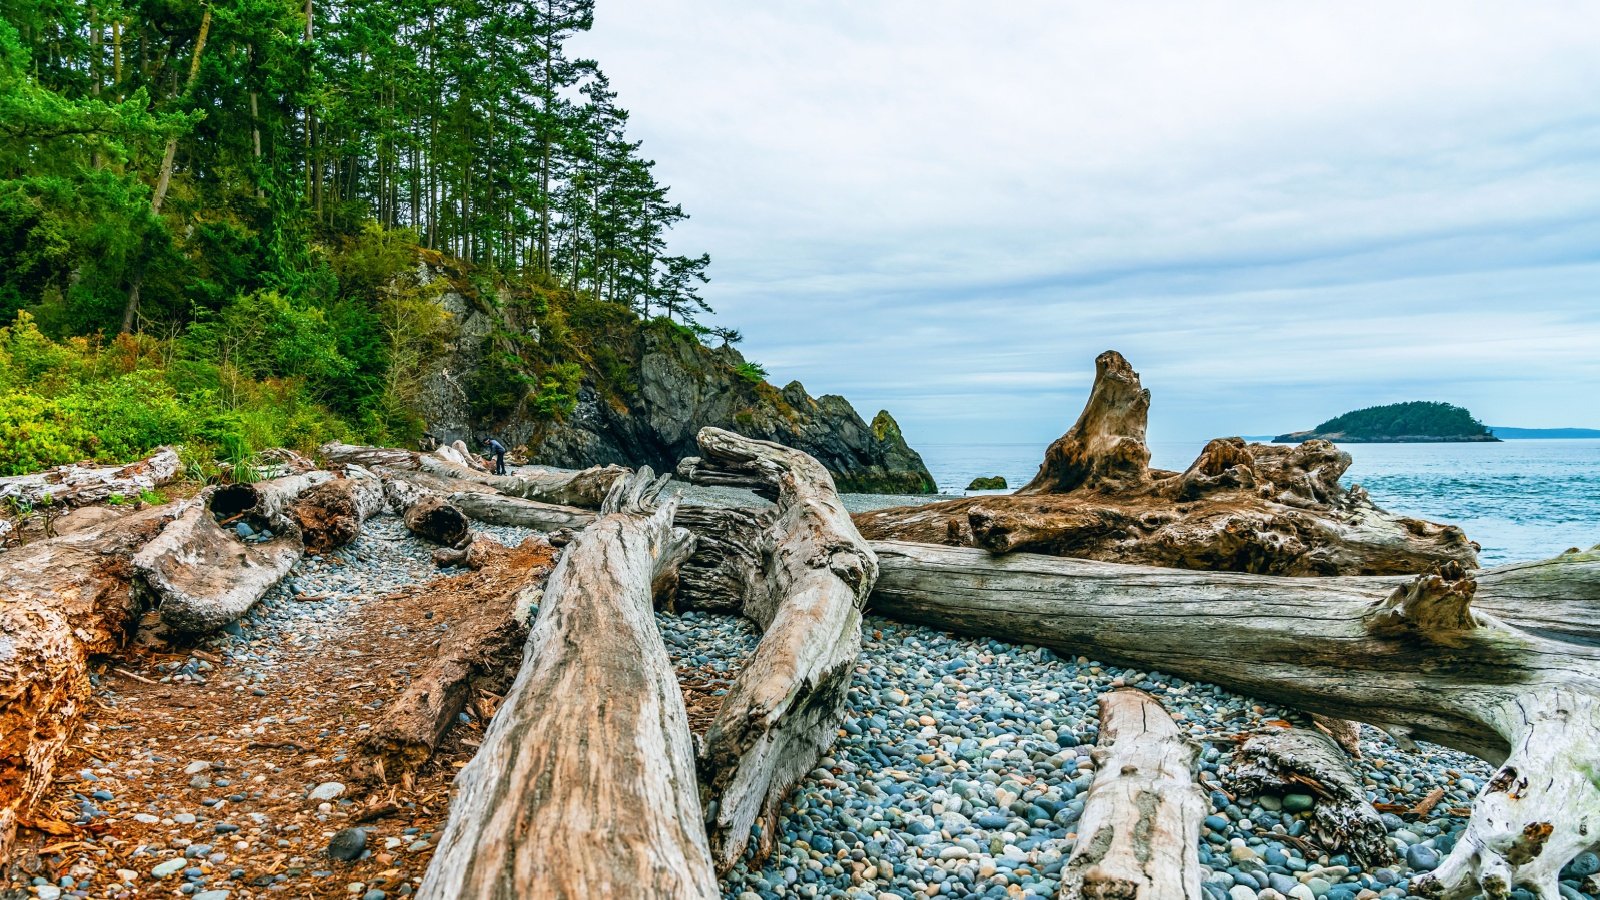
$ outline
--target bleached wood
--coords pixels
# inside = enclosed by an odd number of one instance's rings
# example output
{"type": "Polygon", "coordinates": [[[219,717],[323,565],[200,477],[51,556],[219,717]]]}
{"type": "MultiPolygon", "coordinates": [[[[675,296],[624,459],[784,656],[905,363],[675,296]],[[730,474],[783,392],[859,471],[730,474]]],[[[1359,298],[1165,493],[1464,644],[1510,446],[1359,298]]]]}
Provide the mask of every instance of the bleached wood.
{"type": "Polygon", "coordinates": [[[1159,702],[1143,691],[1125,687],[1099,696],[1099,737],[1093,754],[1096,770],[1077,827],[1078,837],[1063,874],[1060,897],[1071,900],[1197,900],[1201,897],[1201,870],[1198,855],[1200,827],[1208,809],[1205,795],[1194,779],[1200,748],[1183,734],[1159,702]]]}
{"type": "Polygon", "coordinates": [[[139,604],[131,585],[131,559],[138,549],[162,531],[178,511],[174,504],[132,513],[57,538],[34,542],[0,555],[0,856],[6,852],[19,822],[48,787],[57,761],[87,707],[92,688],[88,676],[91,657],[118,650],[139,614],[139,604]]]}
{"type": "Polygon", "coordinates": [[[8,500],[20,505],[39,506],[47,503],[71,506],[106,500],[113,495],[120,495],[130,499],[169,482],[174,478],[180,466],[178,452],[173,447],[161,447],[148,458],[126,465],[91,465],[75,464],[60,466],[40,472],[14,476],[0,477],[0,504],[8,500]]]}
{"type": "Polygon", "coordinates": [[[289,512],[299,495],[332,479],[331,472],[317,471],[255,483],[209,488],[184,503],[178,517],[132,558],[136,583],[160,611],[161,622],[178,634],[195,635],[211,632],[239,619],[288,574],[305,551],[298,528],[289,512]],[[274,535],[265,542],[246,542],[218,523],[219,518],[245,521],[258,531],[268,527],[274,535]]]}
{"type": "Polygon", "coordinates": [[[529,466],[519,467],[514,475],[498,476],[482,472],[432,453],[421,453],[399,449],[367,447],[330,442],[319,449],[319,456],[331,463],[355,463],[371,467],[380,467],[404,471],[414,471],[483,484],[509,496],[555,504],[593,509],[598,507],[612,485],[630,471],[620,466],[598,466],[574,472],[568,472],[529,466]]]}
{"type": "Polygon", "coordinates": [[[756,651],[733,683],[707,733],[699,761],[707,796],[707,825],[717,866],[723,872],[740,859],[755,823],[762,825],[758,854],[765,856],[773,844],[779,803],[832,745],[844,716],[844,705],[860,644],[861,611],[878,573],[875,555],[856,530],[826,469],[811,456],[775,443],[750,439],[722,429],[704,428],[696,436],[703,456],[680,463],[680,473],[699,483],[746,483],[774,496],[778,506],[750,556],[760,561],[759,573],[750,573],[741,612],[765,631],[756,651]]]}
{"type": "MultiPolygon", "coordinates": [[[[1600,835],[1600,783],[1589,774],[1600,770],[1600,635],[1572,639],[1513,627],[1517,601],[1533,580],[1549,588],[1542,616],[1566,601],[1557,586],[1568,583],[1574,596],[1592,594],[1595,568],[1572,553],[1532,570],[1510,567],[1483,573],[1477,582],[1471,628],[1427,631],[1437,619],[1426,615],[1407,628],[1392,615],[1419,586],[1417,579],[1354,577],[1309,579],[1184,571],[1020,554],[996,557],[978,550],[892,542],[874,542],[883,570],[871,601],[878,612],[907,621],[1148,667],[1320,714],[1374,724],[1404,738],[1426,740],[1464,750],[1500,766],[1475,803],[1470,821],[1455,847],[1436,871],[1415,879],[1413,892],[1454,898],[1481,891],[1500,898],[1517,884],[1554,899],[1559,870],[1600,835]]],[[[1424,590],[1441,598],[1469,591],[1463,583],[1447,582],[1424,590]]]]}
{"type": "Polygon", "coordinates": [[[654,619],[651,584],[690,552],[693,536],[671,525],[676,501],[654,502],[667,481],[644,469],[614,486],[594,524],[577,535],[552,573],[525,649],[522,667],[473,760],[460,774],[448,821],[419,892],[419,900],[487,900],[491,898],[716,898],[719,891],[707,845],[695,781],[692,742],[681,692],[654,619]]]}
{"type": "Polygon", "coordinates": [[[459,492],[448,495],[448,501],[471,519],[495,525],[523,527],[543,532],[553,531],[560,528],[581,529],[592,523],[596,517],[593,511],[566,506],[483,492],[459,492]]]}

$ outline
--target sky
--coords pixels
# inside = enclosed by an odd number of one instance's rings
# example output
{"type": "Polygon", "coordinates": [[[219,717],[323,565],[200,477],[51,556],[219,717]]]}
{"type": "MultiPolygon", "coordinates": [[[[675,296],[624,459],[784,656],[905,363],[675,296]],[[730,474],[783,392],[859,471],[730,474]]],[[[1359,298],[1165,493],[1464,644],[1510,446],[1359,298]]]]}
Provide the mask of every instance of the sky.
{"type": "Polygon", "coordinates": [[[1352,408],[1419,398],[1461,403],[1490,425],[1600,427],[1600,2],[1074,2],[903,0],[598,0],[595,28],[573,45],[605,68],[660,179],[691,216],[671,237],[674,251],[713,257],[706,298],[778,385],[798,378],[812,394],[843,393],[866,418],[887,407],[912,442],[1049,441],[1077,418],[1101,350],[1121,350],[1152,392],[1152,441],[1301,430],[1352,408]]]}

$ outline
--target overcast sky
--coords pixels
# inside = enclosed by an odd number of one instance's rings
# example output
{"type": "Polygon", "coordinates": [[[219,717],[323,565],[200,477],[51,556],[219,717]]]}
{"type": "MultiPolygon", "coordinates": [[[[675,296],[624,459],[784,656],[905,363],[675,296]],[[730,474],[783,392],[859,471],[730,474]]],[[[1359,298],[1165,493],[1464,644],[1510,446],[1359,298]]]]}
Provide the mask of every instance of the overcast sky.
{"type": "Polygon", "coordinates": [[[1416,398],[1459,402],[1491,425],[1600,427],[1600,2],[1083,3],[862,0],[599,0],[596,27],[575,46],[606,68],[660,177],[693,218],[674,232],[674,249],[713,256],[708,298],[778,385],[799,378],[813,394],[843,393],[866,418],[885,406],[917,442],[1051,440],[1076,418],[1100,350],[1122,350],[1153,392],[1152,439],[1187,439],[1301,429],[1355,407],[1416,398]]]}

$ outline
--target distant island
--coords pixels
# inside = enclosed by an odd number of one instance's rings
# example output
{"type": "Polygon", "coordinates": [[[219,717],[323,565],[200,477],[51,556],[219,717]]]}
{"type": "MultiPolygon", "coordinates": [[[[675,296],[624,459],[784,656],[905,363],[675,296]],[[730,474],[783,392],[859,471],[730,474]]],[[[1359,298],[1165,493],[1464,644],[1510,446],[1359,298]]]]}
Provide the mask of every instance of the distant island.
{"type": "Polygon", "coordinates": [[[1349,412],[1326,421],[1311,430],[1282,434],[1273,438],[1274,443],[1298,443],[1306,440],[1321,439],[1342,443],[1494,442],[1502,440],[1465,409],[1448,403],[1432,401],[1414,401],[1371,407],[1349,412]]]}
{"type": "Polygon", "coordinates": [[[1500,438],[1521,440],[1534,439],[1587,439],[1600,438],[1600,429],[1567,427],[1561,428],[1522,428],[1502,426],[1489,426],[1491,433],[1500,438]]]}

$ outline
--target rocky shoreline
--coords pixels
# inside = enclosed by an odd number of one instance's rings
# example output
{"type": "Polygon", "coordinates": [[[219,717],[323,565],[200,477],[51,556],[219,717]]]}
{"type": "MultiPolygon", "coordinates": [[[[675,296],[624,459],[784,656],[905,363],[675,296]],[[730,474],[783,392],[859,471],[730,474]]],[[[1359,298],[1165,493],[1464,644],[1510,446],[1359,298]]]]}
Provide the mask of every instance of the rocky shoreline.
{"type": "MultiPolygon", "coordinates": [[[[1371,870],[1342,855],[1322,853],[1306,839],[1309,796],[1239,800],[1230,783],[1235,736],[1296,715],[1216,688],[997,641],[963,638],[869,616],[839,742],[783,805],[774,854],[763,863],[741,862],[723,882],[729,900],[790,897],[1054,896],[1091,777],[1097,694],[1125,683],[1154,693],[1205,748],[1200,776],[1211,800],[1200,849],[1207,900],[1391,900],[1405,895],[1406,880],[1435,866],[1466,821],[1467,804],[1491,771],[1484,762],[1437,747],[1404,752],[1374,730],[1364,729],[1359,770],[1373,801],[1412,809],[1438,788],[1438,803],[1423,817],[1383,816],[1400,863],[1371,870]]],[[[365,811],[340,744],[361,732],[361,713],[312,734],[321,743],[258,760],[212,752],[215,708],[180,696],[208,684],[226,686],[235,698],[282,706],[299,658],[346,654],[365,640],[352,629],[374,626],[396,590],[433,579],[426,546],[385,515],[335,561],[310,559],[244,623],[221,635],[206,651],[134,671],[180,697],[165,710],[175,717],[135,746],[115,740],[117,726],[103,720],[70,764],[80,779],[57,786],[57,804],[121,837],[114,850],[57,850],[62,878],[44,883],[11,882],[36,897],[136,897],[173,891],[210,900],[276,896],[354,896],[372,900],[411,895],[431,852],[430,835],[442,827],[448,778],[473,749],[475,725],[419,775],[416,793],[398,795],[397,813],[372,823],[354,824],[365,811]],[[328,858],[328,843],[351,827],[363,828],[363,842],[350,863],[328,858]]],[[[657,616],[690,702],[713,702],[753,648],[757,637],[743,619],[704,612],[657,616]]],[[[329,683],[296,702],[364,709],[383,706],[371,685],[405,682],[410,671],[388,669],[380,652],[338,663],[356,689],[329,683]]],[[[272,716],[239,723],[261,747],[281,745],[295,717],[272,716]]],[[[1569,866],[1561,894],[1577,900],[1600,861],[1586,853],[1569,866]]],[[[126,682],[109,672],[101,677],[99,698],[109,707],[129,707],[126,682]]],[[[508,545],[529,535],[525,530],[485,527],[483,532],[508,545]]]]}

